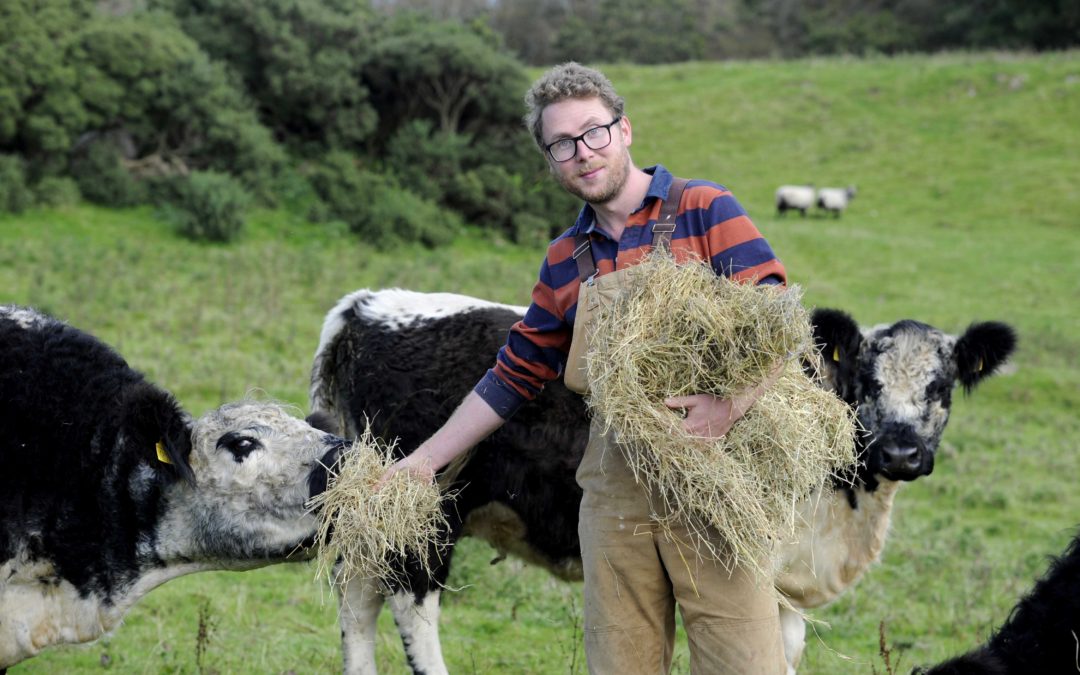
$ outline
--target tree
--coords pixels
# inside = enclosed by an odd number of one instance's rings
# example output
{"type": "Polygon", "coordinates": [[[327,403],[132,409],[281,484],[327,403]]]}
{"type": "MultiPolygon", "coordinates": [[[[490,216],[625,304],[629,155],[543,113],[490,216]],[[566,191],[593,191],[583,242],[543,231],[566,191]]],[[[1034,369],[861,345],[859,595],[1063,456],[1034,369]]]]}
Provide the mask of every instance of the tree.
{"type": "Polygon", "coordinates": [[[464,134],[487,133],[493,127],[520,124],[520,98],[529,84],[521,64],[492,44],[496,39],[490,34],[486,40],[474,30],[452,23],[434,22],[415,15],[398,15],[386,23],[383,35],[374,46],[364,74],[380,116],[380,138],[391,138],[397,127],[406,120],[429,119],[439,132],[464,134]]]}
{"type": "Polygon", "coordinates": [[[93,0],[5,0],[0,6],[0,99],[0,150],[15,152],[27,156],[66,149],[71,144],[69,116],[79,114],[77,99],[71,96],[60,96],[60,92],[73,87],[77,78],[75,71],[64,59],[63,45],[93,13],[93,0]],[[43,104],[46,94],[51,94],[51,99],[43,104]]]}
{"type": "Polygon", "coordinates": [[[167,15],[145,14],[117,18],[99,18],[89,21],[69,43],[65,57],[79,75],[72,92],[83,108],[80,128],[72,130],[81,136],[73,149],[108,136],[132,171],[153,174],[185,173],[189,170],[214,168],[240,175],[251,186],[265,187],[266,178],[284,159],[284,154],[255,116],[253,106],[229,80],[222,66],[212,62],[193,40],[186,36],[167,15]]]}
{"type": "Polygon", "coordinates": [[[371,45],[375,39],[374,16],[367,3],[359,0],[268,0],[241,3],[230,0],[154,0],[156,5],[175,13],[184,29],[212,56],[228,64],[240,77],[248,94],[258,103],[259,116],[280,141],[305,155],[316,156],[332,148],[360,149],[376,127],[377,117],[361,75],[371,45]]]}

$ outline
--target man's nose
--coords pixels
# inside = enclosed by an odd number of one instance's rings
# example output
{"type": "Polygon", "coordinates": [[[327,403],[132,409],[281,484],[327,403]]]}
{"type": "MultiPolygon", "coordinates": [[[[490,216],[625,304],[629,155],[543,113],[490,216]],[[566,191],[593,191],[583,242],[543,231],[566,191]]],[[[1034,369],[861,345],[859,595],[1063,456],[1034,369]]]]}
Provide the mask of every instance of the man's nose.
{"type": "Polygon", "coordinates": [[[575,141],[576,149],[575,158],[580,161],[585,160],[592,156],[596,152],[587,145],[583,139],[576,139],[575,141]]]}

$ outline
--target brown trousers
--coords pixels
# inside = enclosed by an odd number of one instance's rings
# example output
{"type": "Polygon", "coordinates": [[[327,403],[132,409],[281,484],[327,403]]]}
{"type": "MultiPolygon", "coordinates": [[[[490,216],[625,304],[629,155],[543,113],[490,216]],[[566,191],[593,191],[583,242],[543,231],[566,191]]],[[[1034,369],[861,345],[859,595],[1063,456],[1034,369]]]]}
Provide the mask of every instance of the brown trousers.
{"type": "Polygon", "coordinates": [[[692,550],[689,532],[674,532],[677,542],[662,534],[650,516],[653,512],[647,490],[636,483],[617,442],[602,434],[594,421],[590,441],[576,477],[584,491],[579,526],[585,581],[584,625],[586,655],[590,673],[598,675],[663,674],[670,670],[675,634],[675,605],[679,605],[689,642],[692,674],[771,675],[786,673],[776,597],[756,583],[748,571],[737,568],[730,574],[724,565],[692,550]]]}

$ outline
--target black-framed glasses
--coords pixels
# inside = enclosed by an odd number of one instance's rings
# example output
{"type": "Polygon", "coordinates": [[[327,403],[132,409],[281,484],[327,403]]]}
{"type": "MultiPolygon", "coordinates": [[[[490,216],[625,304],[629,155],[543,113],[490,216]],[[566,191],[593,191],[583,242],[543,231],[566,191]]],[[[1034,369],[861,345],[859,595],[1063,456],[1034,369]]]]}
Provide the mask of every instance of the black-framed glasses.
{"type": "Polygon", "coordinates": [[[610,128],[621,120],[621,116],[617,116],[613,121],[607,124],[594,127],[575,137],[561,139],[545,146],[545,150],[555,162],[564,162],[576,157],[578,140],[582,142],[590,149],[597,150],[605,148],[611,143],[611,132],[610,128]]]}

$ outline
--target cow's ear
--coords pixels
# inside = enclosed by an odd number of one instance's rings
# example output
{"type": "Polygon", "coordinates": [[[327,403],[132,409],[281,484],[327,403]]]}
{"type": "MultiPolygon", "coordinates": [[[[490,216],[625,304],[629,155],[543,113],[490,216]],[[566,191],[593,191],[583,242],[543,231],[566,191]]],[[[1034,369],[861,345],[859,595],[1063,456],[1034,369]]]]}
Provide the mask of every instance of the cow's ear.
{"type": "Polygon", "coordinates": [[[333,416],[328,412],[320,410],[316,410],[307,416],[305,420],[309,425],[318,430],[337,436],[341,436],[340,426],[333,416]]]}
{"type": "Polygon", "coordinates": [[[819,308],[812,311],[811,320],[815,342],[821,350],[822,364],[822,376],[828,386],[847,402],[854,403],[855,376],[857,361],[862,343],[862,336],[858,324],[846,313],[837,309],[819,308]]]}
{"type": "Polygon", "coordinates": [[[195,479],[189,461],[192,448],[190,420],[170,394],[145,381],[133,385],[125,392],[122,403],[125,416],[125,425],[132,442],[136,444],[156,471],[183,479],[194,485],[195,479]]]}
{"type": "Polygon", "coordinates": [[[993,374],[999,366],[1003,364],[1015,349],[1017,341],[1017,334],[1011,326],[1000,322],[982,322],[972,324],[958,339],[954,349],[954,356],[958,370],[958,377],[967,394],[979,382],[986,377],[993,374]]]}

